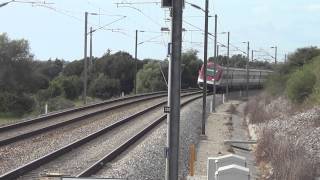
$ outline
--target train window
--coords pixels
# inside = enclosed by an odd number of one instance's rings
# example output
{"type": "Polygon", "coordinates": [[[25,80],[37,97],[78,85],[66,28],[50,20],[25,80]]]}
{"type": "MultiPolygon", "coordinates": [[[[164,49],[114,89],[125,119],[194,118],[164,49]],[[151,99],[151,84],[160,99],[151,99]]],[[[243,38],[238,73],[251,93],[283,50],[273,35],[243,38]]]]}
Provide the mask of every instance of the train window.
{"type": "Polygon", "coordinates": [[[218,72],[218,70],[211,68],[207,68],[207,75],[209,76],[213,76],[217,73],[215,72],[218,72]]]}

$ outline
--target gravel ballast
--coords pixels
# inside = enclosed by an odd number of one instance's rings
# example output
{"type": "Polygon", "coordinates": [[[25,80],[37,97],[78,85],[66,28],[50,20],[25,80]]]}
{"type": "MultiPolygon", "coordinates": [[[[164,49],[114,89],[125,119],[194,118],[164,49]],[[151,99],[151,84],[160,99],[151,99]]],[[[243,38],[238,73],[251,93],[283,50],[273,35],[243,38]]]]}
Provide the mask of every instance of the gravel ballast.
{"type": "MultiPolygon", "coordinates": [[[[154,110],[127,123],[119,128],[117,128],[87,143],[62,156],[47,164],[43,165],[39,168],[23,176],[18,179],[36,179],[40,174],[47,173],[57,173],[67,175],[75,176],[81,172],[101,158],[113,150],[132,136],[144,128],[149,124],[162,115],[163,115],[163,108],[159,108],[154,110]]],[[[183,98],[183,102],[184,101],[193,97],[183,98]]]]}
{"type": "MultiPolygon", "coordinates": [[[[165,165],[164,148],[166,145],[167,123],[163,122],[143,140],[127,151],[120,157],[116,160],[108,164],[94,176],[96,177],[123,178],[142,180],[153,179],[165,179],[165,165]]],[[[180,136],[180,168],[179,173],[181,178],[186,176],[188,173],[188,168],[189,146],[192,144],[197,144],[201,132],[202,102],[201,98],[181,109],[180,136]]],[[[208,101],[207,107],[210,107],[208,101]]]]}
{"type": "Polygon", "coordinates": [[[86,136],[101,129],[106,126],[120,119],[131,115],[145,108],[156,104],[167,99],[165,98],[166,97],[153,100],[151,100],[128,106],[115,110],[105,113],[100,114],[91,118],[75,123],[65,126],[61,128],[57,129],[15,143],[0,147],[0,175],[10,170],[14,169],[31,161],[49,153],[62,147],[76,140],[86,136]]]}

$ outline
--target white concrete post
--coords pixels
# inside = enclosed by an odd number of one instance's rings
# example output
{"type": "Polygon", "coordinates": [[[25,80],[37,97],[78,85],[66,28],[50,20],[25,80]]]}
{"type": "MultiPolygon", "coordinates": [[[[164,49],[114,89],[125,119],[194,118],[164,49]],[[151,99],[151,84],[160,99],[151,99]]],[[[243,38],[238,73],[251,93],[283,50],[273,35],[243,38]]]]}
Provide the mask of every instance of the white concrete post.
{"type": "Polygon", "coordinates": [[[225,105],[225,94],[222,94],[223,105],[224,103],[225,105]]]}
{"type": "Polygon", "coordinates": [[[49,113],[48,112],[48,104],[45,104],[45,114],[49,113]]]}
{"type": "Polygon", "coordinates": [[[216,158],[214,157],[208,157],[207,166],[207,177],[208,179],[206,180],[215,180],[216,165],[215,160],[216,162],[216,158]]]}

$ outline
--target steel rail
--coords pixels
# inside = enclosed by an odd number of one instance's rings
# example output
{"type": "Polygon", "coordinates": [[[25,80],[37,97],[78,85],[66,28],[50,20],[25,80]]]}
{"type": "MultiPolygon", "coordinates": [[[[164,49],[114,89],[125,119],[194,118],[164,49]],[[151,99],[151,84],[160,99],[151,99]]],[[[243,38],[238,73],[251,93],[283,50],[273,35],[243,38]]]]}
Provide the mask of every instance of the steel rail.
{"type": "MultiPolygon", "coordinates": [[[[105,101],[79,107],[70,109],[63,110],[61,111],[55,112],[45,115],[38,117],[32,118],[25,121],[15,123],[3,126],[0,126],[0,133],[2,133],[9,130],[27,125],[42,121],[61,116],[71,113],[80,111],[101,106],[110,104],[112,103],[124,101],[136,98],[142,97],[155,95],[160,94],[166,94],[166,91],[162,91],[158,92],[147,93],[131,96],[123,97],[115,99],[105,101]]],[[[186,90],[182,90],[182,92],[186,92],[195,91],[198,89],[184,89],[186,90]]]]}
{"type": "Polygon", "coordinates": [[[42,128],[38,129],[25,133],[21,134],[5,139],[0,140],[0,146],[8,145],[8,144],[16,142],[35,135],[40,134],[47,131],[55,129],[59,127],[65,126],[69,124],[83,120],[91,117],[101,113],[109,111],[125,106],[140,102],[148,100],[155,98],[158,98],[166,96],[167,95],[160,95],[162,94],[154,96],[153,96],[142,99],[136,100],[137,101],[132,101],[128,103],[124,103],[106,108],[101,110],[95,111],[91,113],[83,115],[55,124],[42,128]]]}
{"type": "Polygon", "coordinates": [[[99,106],[106,105],[117,102],[128,100],[145,96],[154,95],[164,93],[166,92],[156,92],[154,93],[150,93],[142,94],[134,96],[131,96],[120,98],[110,100],[92,104],[75,108],[69,109],[64,110],[45,115],[38,117],[33,118],[25,121],[19,122],[16,123],[3,126],[0,127],[0,131],[1,133],[9,130],[27,125],[52,118],[65,115],[71,113],[83,110],[90,108],[94,108],[99,106]]]}
{"type": "MultiPolygon", "coordinates": [[[[59,127],[65,126],[69,124],[77,122],[89,118],[98,114],[106,112],[119,108],[136,103],[152,99],[157,98],[164,97],[167,95],[165,94],[158,94],[160,95],[151,96],[146,98],[140,99],[133,101],[120,104],[109,107],[106,108],[101,110],[95,111],[91,113],[79,116],[62,122],[45,127],[38,129],[22,134],[17,135],[12,137],[0,140],[0,146],[2,146],[10,144],[27,138],[35,135],[40,134],[47,131],[55,129],[59,127]]],[[[191,93],[195,93],[197,92],[193,92],[191,93]]]]}
{"type": "MultiPolygon", "coordinates": [[[[148,125],[148,126],[119,146],[114,150],[99,160],[91,166],[76,176],[79,177],[87,177],[92,175],[99,171],[105,164],[112,161],[113,160],[126,150],[132,145],[142,138],[145,135],[149,132],[164,120],[166,119],[167,115],[166,113],[165,115],[163,115],[153,122],[148,125]]],[[[202,97],[202,95],[195,97],[181,104],[182,107],[195,100],[202,97]]]]}
{"type": "MultiPolygon", "coordinates": [[[[65,146],[46,155],[39,158],[19,167],[4,174],[0,175],[0,180],[4,180],[17,178],[22,175],[37,168],[44,164],[45,164],[70,151],[104,134],[128,122],[133,119],[146,113],[162,105],[166,104],[166,100],[153,106],[147,108],[128,117],[122,119],[104,128],[85,137],[81,139],[75,141],[65,146]]],[[[192,92],[194,93],[190,93],[183,95],[182,96],[182,97],[189,96],[199,93],[200,92],[192,92]]]]}

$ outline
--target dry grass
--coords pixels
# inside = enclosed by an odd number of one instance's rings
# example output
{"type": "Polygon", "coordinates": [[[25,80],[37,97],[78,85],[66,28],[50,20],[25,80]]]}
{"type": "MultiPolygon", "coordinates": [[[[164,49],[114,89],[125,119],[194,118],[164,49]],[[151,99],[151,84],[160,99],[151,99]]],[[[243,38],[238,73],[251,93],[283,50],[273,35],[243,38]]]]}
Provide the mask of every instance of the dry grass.
{"type": "MultiPolygon", "coordinates": [[[[303,140],[298,141],[298,138],[284,132],[280,132],[275,129],[269,129],[267,125],[260,132],[257,146],[255,151],[257,163],[259,164],[259,168],[262,175],[261,179],[266,180],[314,180],[315,177],[320,175],[320,172],[317,172],[317,167],[319,167],[314,157],[307,157],[308,153],[302,142],[303,140]]],[[[260,95],[248,101],[244,111],[245,116],[249,118],[249,123],[262,125],[268,121],[278,117],[284,117],[289,118],[298,113],[305,112],[308,106],[291,104],[287,101],[285,97],[281,97],[274,99],[265,95],[260,95]]],[[[320,119],[317,119],[314,123],[314,127],[320,127],[320,119]]]]}
{"type": "Polygon", "coordinates": [[[245,108],[244,107],[244,112],[245,116],[249,116],[249,123],[255,124],[264,122],[273,118],[272,114],[267,112],[265,107],[265,103],[261,103],[259,98],[257,96],[249,101],[248,102],[245,108]]]}
{"type": "Polygon", "coordinates": [[[273,170],[270,174],[264,175],[264,179],[269,180],[273,179],[278,180],[313,180],[316,175],[316,165],[311,158],[304,157],[306,156],[305,148],[301,144],[297,142],[293,142],[291,138],[287,136],[279,137],[275,137],[275,132],[268,129],[264,129],[261,135],[257,145],[256,154],[257,162],[262,166],[269,163],[271,164],[273,170]]]}
{"type": "Polygon", "coordinates": [[[226,112],[230,113],[231,114],[237,114],[238,113],[236,105],[232,104],[231,104],[226,112]]]}

